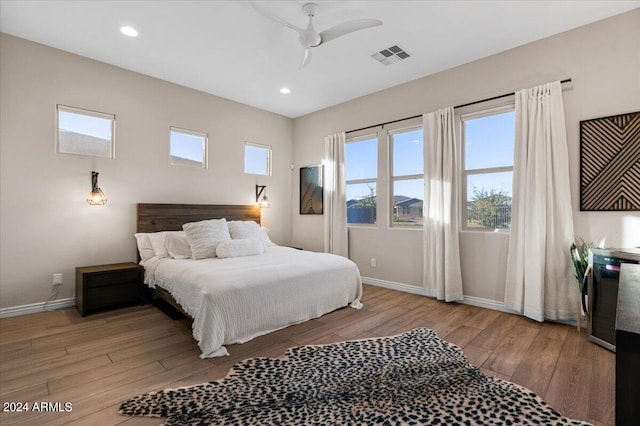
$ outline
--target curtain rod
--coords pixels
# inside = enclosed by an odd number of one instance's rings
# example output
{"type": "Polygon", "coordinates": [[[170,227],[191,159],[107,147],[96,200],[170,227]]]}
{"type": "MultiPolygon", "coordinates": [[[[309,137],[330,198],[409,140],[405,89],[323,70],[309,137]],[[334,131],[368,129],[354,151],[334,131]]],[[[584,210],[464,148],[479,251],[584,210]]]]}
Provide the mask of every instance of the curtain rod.
{"type": "MultiPolygon", "coordinates": [[[[516,93],[514,92],[509,93],[484,99],[479,100],[455,106],[453,107],[454,109],[461,108],[481,103],[499,99],[514,95],[516,93]]],[[[344,132],[347,133],[351,133],[379,126],[383,126],[411,119],[422,117],[422,114],[413,116],[382,123],[377,124],[368,126],[361,128],[344,132]]],[[[572,78],[561,80],[561,84],[572,82],[572,78]]]]}

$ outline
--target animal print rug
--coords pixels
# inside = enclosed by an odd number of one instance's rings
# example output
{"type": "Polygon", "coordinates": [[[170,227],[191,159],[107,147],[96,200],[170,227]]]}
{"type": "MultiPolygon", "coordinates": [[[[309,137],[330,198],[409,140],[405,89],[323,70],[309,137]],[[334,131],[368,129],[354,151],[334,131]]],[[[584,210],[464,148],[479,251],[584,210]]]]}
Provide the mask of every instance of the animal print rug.
{"type": "Polygon", "coordinates": [[[431,330],[420,328],[397,336],[345,342],[327,345],[294,347],[288,350],[285,359],[259,358],[248,359],[235,365],[224,379],[204,384],[150,393],[132,398],[121,405],[119,413],[128,416],[167,417],[166,425],[225,425],[307,425],[311,424],[338,425],[420,424],[441,425],[497,424],[504,425],[574,425],[587,424],[563,417],[532,392],[515,384],[485,375],[470,364],[459,348],[440,339],[431,330]]]}

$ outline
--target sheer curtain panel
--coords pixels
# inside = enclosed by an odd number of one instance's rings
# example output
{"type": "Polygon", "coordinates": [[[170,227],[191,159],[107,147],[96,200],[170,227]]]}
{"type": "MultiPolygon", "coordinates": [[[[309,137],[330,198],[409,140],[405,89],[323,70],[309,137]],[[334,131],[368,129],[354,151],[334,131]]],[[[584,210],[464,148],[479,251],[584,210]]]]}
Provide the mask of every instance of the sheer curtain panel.
{"type": "Polygon", "coordinates": [[[572,280],[572,267],[569,255],[569,249],[573,240],[573,228],[568,155],[561,86],[559,81],[516,92],[516,127],[511,232],[509,244],[505,294],[505,305],[534,320],[541,321],[545,319],[577,319],[577,296],[576,287],[572,280]]]}
{"type": "Polygon", "coordinates": [[[346,197],[345,154],[345,132],[325,136],[324,186],[324,248],[326,252],[348,257],[348,247],[346,197]]]}
{"type": "Polygon", "coordinates": [[[424,265],[423,284],[426,294],[440,300],[454,301],[463,299],[458,233],[460,204],[459,181],[461,174],[461,148],[455,136],[453,106],[423,115],[424,153],[424,205],[423,209],[424,221],[423,246],[424,265]]]}

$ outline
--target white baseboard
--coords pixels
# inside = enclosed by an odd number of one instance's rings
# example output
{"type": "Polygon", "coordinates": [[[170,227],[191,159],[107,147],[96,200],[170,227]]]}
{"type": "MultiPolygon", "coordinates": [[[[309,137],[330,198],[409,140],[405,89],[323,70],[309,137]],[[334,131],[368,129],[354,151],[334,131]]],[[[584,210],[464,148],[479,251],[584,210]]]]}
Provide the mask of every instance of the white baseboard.
{"type": "MultiPolygon", "coordinates": [[[[430,297],[426,295],[424,288],[417,286],[366,277],[362,277],[363,283],[399,291],[430,297]]],[[[463,296],[463,300],[457,302],[465,304],[512,314],[521,315],[520,313],[505,306],[504,302],[470,296],[463,296]]],[[[576,326],[577,322],[576,320],[550,320],[550,321],[573,326],[576,326]]]]}
{"type": "Polygon", "coordinates": [[[479,307],[495,310],[503,312],[515,314],[519,314],[517,311],[507,308],[503,302],[493,300],[470,296],[464,296],[464,300],[459,302],[466,304],[479,307]]]}
{"type": "MultiPolygon", "coordinates": [[[[367,277],[362,277],[363,283],[399,291],[426,296],[427,296],[424,288],[412,285],[394,282],[367,277]]],[[[458,302],[489,309],[497,310],[512,313],[517,313],[505,307],[504,303],[492,300],[469,296],[464,296],[463,300],[458,302]]]]}
{"type": "Polygon", "coordinates": [[[376,278],[362,277],[362,281],[364,284],[368,284],[376,286],[409,293],[421,295],[425,295],[424,288],[412,285],[400,283],[377,279],[376,278]]]}
{"type": "Polygon", "coordinates": [[[4,318],[16,316],[43,312],[56,310],[75,306],[75,297],[72,298],[56,300],[48,302],[42,302],[26,305],[4,308],[0,308],[0,318],[4,318]]]}

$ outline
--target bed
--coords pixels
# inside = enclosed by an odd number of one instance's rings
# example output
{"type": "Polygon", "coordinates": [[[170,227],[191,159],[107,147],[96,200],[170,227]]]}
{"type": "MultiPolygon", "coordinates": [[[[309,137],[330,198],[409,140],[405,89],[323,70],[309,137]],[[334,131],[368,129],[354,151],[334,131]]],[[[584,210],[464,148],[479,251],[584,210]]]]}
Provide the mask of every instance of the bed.
{"type": "MultiPolygon", "coordinates": [[[[357,309],[361,307],[362,284],[357,266],[346,258],[330,254],[312,252],[272,245],[266,248],[264,254],[228,258],[176,259],[155,256],[140,261],[145,269],[145,284],[157,291],[159,296],[180,309],[193,319],[192,331],[204,358],[229,355],[224,345],[245,342],[261,335],[312,319],[346,306],[350,306],[357,309]]],[[[254,206],[159,204],[137,204],[137,233],[154,233],[180,230],[183,224],[212,219],[225,218],[229,221],[253,221],[260,224],[260,209],[254,206]]]]}

